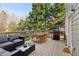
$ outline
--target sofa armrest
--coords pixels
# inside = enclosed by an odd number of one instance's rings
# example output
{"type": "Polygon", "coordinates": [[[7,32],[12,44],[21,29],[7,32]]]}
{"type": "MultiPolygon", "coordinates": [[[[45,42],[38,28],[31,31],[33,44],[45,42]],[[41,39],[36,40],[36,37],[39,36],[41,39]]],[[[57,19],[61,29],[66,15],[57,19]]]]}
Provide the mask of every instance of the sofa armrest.
{"type": "Polygon", "coordinates": [[[24,39],[24,36],[19,36],[19,39],[24,39]]]}
{"type": "Polygon", "coordinates": [[[25,41],[25,37],[20,35],[18,38],[18,39],[22,39],[24,43],[25,41]]]}

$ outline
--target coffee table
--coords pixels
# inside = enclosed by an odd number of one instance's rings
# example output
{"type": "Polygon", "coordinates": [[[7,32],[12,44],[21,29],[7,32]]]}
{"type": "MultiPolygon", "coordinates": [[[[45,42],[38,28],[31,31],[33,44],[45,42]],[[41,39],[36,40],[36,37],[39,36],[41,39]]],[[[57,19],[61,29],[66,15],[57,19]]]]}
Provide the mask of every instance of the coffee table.
{"type": "Polygon", "coordinates": [[[16,49],[20,50],[20,55],[22,56],[26,56],[30,54],[31,52],[35,50],[35,45],[30,43],[25,43],[27,44],[23,44],[23,45],[16,48],[16,49]]]}

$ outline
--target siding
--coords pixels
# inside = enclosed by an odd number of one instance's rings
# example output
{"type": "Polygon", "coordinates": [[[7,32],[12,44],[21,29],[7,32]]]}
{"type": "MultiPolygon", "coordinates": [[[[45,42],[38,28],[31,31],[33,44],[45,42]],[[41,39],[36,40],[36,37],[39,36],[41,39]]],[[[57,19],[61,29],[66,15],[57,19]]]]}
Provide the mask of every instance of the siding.
{"type": "Polygon", "coordinates": [[[75,49],[74,51],[73,49],[73,54],[71,55],[77,55],[75,56],[79,55],[79,47],[78,49],[79,45],[78,42],[79,44],[79,4],[75,3],[77,4],[73,4],[73,9],[75,9],[75,13],[74,11],[72,18],[73,16],[72,23],[72,34],[73,42],[73,46],[75,49]]]}
{"type": "MultiPolygon", "coordinates": [[[[71,24],[68,23],[69,25],[68,26],[71,26],[71,34],[70,33],[68,33],[70,37],[70,39],[67,40],[71,40],[73,49],[72,49],[72,55],[76,55],[76,56],[79,56],[79,4],[78,3],[72,3],[73,4],[67,5],[67,6],[69,6],[75,10],[71,15],[70,18],[68,18],[68,22],[71,22],[71,24]],[[70,35],[71,35],[71,36],[70,35]]],[[[69,30],[70,28],[67,27],[69,31],[70,32],[70,30],[69,30]]],[[[70,14],[66,12],[67,14],[70,14]]],[[[68,16],[68,15],[65,15],[68,16]]],[[[69,10],[69,9],[68,9],[69,10]]],[[[66,18],[67,18],[67,17],[66,18]]],[[[67,20],[67,19],[66,19],[67,20]]]]}
{"type": "Polygon", "coordinates": [[[71,34],[71,24],[72,16],[71,18],[72,14],[70,12],[71,8],[71,4],[65,4],[65,9],[66,7],[65,12],[66,12],[65,15],[66,15],[65,18],[66,16],[65,21],[65,29],[66,35],[67,41],[66,39],[67,43],[67,47],[70,48],[70,51],[72,47],[72,43],[71,34]]]}

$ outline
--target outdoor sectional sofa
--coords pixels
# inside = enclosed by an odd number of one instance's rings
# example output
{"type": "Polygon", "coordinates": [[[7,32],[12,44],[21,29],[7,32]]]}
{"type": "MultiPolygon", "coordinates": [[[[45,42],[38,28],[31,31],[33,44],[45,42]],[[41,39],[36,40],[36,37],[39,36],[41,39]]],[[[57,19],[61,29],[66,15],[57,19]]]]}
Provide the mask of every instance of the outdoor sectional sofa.
{"type": "Polygon", "coordinates": [[[0,37],[0,47],[4,49],[9,51],[13,51],[15,48],[16,47],[20,45],[24,44],[24,38],[19,39],[21,38],[20,37],[16,35],[9,35],[9,36],[8,38],[6,34],[1,34],[0,37]]]}
{"type": "Polygon", "coordinates": [[[0,55],[6,55],[10,56],[11,55],[18,55],[15,53],[19,53],[19,50],[15,50],[16,47],[21,45],[24,44],[24,37],[16,35],[9,35],[9,36],[8,38],[6,34],[0,34],[0,55]]]}
{"type": "Polygon", "coordinates": [[[14,34],[10,35],[9,36],[8,40],[14,43],[15,48],[16,47],[21,45],[24,44],[24,37],[23,36],[13,35],[14,34]]]}
{"type": "Polygon", "coordinates": [[[33,44],[27,43],[29,42],[25,43],[25,38],[23,36],[19,35],[15,35],[11,34],[13,35],[8,35],[8,38],[6,34],[0,34],[0,56],[26,56],[30,54],[31,52],[35,50],[35,45],[33,44]],[[28,49],[28,47],[29,47],[29,48],[28,49]]]}

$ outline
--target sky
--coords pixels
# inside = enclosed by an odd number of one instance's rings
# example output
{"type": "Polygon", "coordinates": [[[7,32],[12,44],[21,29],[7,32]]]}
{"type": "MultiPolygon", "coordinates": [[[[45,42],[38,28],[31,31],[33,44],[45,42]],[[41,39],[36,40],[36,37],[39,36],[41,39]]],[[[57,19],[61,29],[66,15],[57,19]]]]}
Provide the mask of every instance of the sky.
{"type": "Polygon", "coordinates": [[[32,9],[32,4],[30,3],[0,3],[0,10],[3,10],[11,13],[16,15],[20,17],[24,17],[29,15],[29,13],[32,9]]]}

